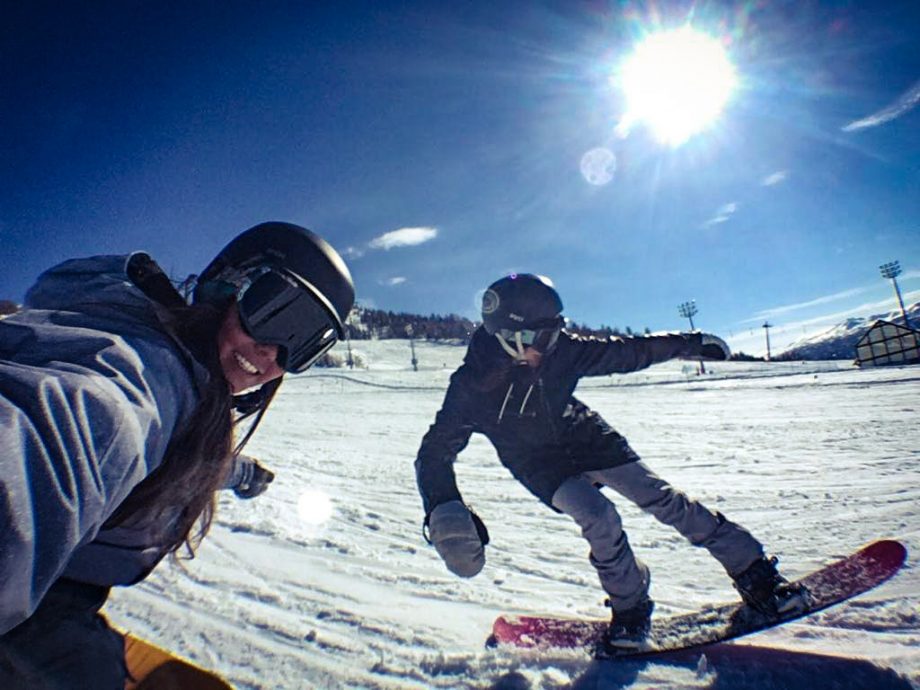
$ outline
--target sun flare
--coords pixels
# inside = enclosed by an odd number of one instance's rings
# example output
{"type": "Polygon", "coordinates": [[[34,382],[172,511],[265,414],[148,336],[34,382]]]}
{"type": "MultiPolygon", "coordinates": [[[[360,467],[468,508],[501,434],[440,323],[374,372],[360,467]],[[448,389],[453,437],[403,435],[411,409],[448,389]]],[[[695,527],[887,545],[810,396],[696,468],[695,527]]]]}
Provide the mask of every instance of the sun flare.
{"type": "Polygon", "coordinates": [[[672,146],[679,146],[712,123],[722,111],[737,81],[736,72],[723,47],[715,38],[685,26],[679,29],[653,34],[647,37],[624,63],[616,78],[627,100],[627,111],[618,127],[620,134],[626,134],[635,123],[642,122],[650,128],[658,140],[672,146]]]}

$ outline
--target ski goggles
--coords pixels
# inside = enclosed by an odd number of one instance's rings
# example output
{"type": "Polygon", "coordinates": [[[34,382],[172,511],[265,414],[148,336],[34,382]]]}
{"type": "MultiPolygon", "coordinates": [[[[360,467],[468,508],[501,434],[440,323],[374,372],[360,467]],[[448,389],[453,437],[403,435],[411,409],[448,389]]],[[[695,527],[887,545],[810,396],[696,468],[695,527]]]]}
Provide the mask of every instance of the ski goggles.
{"type": "Polygon", "coordinates": [[[530,329],[512,329],[502,328],[495,333],[508,343],[514,343],[532,347],[542,352],[548,351],[555,343],[564,324],[564,320],[560,315],[554,318],[542,320],[533,324],[530,329]]]}
{"type": "Polygon", "coordinates": [[[237,302],[241,324],[249,336],[260,343],[278,346],[277,364],[290,373],[301,373],[307,369],[338,341],[338,324],[327,308],[305,285],[294,278],[275,270],[270,270],[255,277],[239,290],[237,302]]]}
{"type": "Polygon", "coordinates": [[[530,346],[543,352],[554,343],[559,333],[559,329],[544,329],[530,330],[526,329],[515,331],[508,329],[500,329],[499,333],[507,342],[519,342],[525,346],[530,346]]]}
{"type": "Polygon", "coordinates": [[[499,329],[496,333],[500,343],[507,352],[516,357],[523,357],[524,347],[531,347],[542,353],[548,352],[557,342],[562,326],[556,322],[553,326],[543,328],[514,330],[510,329],[499,329]]]}

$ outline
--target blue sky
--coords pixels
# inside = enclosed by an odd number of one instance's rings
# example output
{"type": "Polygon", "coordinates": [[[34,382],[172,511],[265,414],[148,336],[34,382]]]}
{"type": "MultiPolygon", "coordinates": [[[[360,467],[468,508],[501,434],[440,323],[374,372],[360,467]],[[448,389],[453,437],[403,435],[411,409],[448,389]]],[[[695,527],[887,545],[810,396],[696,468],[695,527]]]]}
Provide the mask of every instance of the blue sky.
{"type": "Polygon", "coordinates": [[[667,331],[687,327],[676,306],[692,298],[698,305],[695,326],[731,337],[745,351],[762,350],[762,322],[769,319],[777,345],[851,316],[892,309],[895,295],[878,264],[899,259],[906,301],[920,300],[920,32],[920,6],[915,2],[749,2],[745,3],[515,2],[122,2],[5,3],[0,11],[0,237],[4,254],[0,297],[18,300],[41,270],[68,257],[146,249],[177,278],[199,270],[229,238],[257,222],[273,219],[297,222],[320,232],[347,257],[363,304],[400,311],[475,315],[478,293],[508,271],[542,272],[556,281],[570,318],[591,324],[667,331]],[[736,70],[737,85],[722,113],[710,126],[677,147],[660,144],[642,123],[618,132],[628,105],[614,77],[642,37],[687,24],[720,40],[736,70]],[[592,177],[582,163],[612,154],[612,162],[592,177]]]}

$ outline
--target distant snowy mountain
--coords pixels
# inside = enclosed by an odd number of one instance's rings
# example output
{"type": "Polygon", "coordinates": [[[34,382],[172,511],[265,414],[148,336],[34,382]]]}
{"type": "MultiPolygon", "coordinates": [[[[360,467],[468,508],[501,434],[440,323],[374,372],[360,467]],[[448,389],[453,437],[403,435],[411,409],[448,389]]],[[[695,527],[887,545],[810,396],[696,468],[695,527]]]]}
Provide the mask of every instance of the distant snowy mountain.
{"type": "MultiPolygon", "coordinates": [[[[783,359],[821,360],[840,359],[854,359],[856,343],[877,320],[883,320],[903,325],[904,319],[899,309],[894,311],[878,314],[867,317],[852,317],[831,328],[793,343],[776,358],[783,359]]],[[[906,309],[911,327],[920,329],[920,301],[906,309]]]]}

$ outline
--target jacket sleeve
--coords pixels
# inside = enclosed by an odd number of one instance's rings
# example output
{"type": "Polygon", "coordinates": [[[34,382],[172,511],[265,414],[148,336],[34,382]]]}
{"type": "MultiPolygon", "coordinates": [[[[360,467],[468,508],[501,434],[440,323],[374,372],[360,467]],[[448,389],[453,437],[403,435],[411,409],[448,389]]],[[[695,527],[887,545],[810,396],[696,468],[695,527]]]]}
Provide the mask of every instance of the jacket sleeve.
{"type": "Polygon", "coordinates": [[[114,386],[85,381],[74,375],[44,375],[42,380],[21,389],[22,377],[11,382],[9,367],[2,367],[0,377],[5,379],[0,395],[0,516],[0,633],[7,631],[30,616],[49,587],[60,576],[75,548],[91,540],[111,511],[147,473],[142,458],[144,423],[114,386]]]}
{"type": "Polygon", "coordinates": [[[417,483],[426,515],[436,506],[451,500],[462,500],[457,484],[453,465],[458,454],[466,447],[473,430],[467,411],[469,394],[462,380],[462,368],[452,376],[443,404],[430,428],[423,438],[415,463],[417,483]]]}
{"type": "MultiPolygon", "coordinates": [[[[160,462],[184,406],[180,401],[191,396],[188,376],[177,363],[175,376],[161,376],[155,395],[146,378],[153,361],[145,364],[137,351],[115,338],[85,336],[56,343],[57,350],[48,352],[39,341],[23,343],[15,360],[0,360],[0,635],[30,616],[52,583],[63,573],[74,551],[93,540],[103,523],[141,480],[160,462]]],[[[168,358],[165,348],[158,356],[161,365],[168,358]]],[[[12,324],[1,327],[8,336],[12,324]]]]}
{"type": "Polygon", "coordinates": [[[687,357],[697,355],[700,349],[700,334],[696,333],[645,336],[611,337],[603,339],[567,334],[562,350],[567,358],[567,364],[580,376],[592,376],[634,372],[658,363],[679,357],[687,357]]]}

